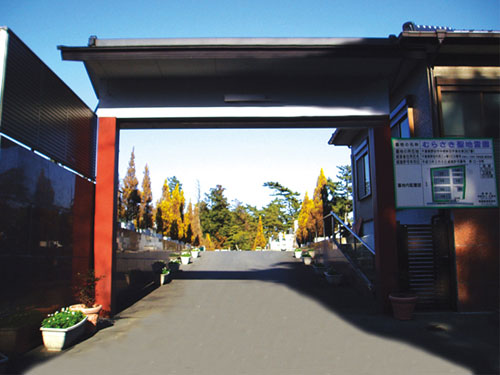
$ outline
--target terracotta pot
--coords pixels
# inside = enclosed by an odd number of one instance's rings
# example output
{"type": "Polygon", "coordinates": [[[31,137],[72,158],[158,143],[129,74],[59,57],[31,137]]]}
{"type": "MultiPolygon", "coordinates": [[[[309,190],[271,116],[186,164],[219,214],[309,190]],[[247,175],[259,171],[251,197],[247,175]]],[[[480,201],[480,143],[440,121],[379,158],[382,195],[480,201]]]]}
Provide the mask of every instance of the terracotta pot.
{"type": "Polygon", "coordinates": [[[88,318],[87,320],[86,329],[87,333],[94,333],[97,328],[97,323],[99,318],[99,314],[102,308],[102,305],[95,305],[92,307],[87,307],[83,304],[75,304],[77,305],[72,305],[68,308],[72,311],[81,311],[88,318]]]}
{"type": "Polygon", "coordinates": [[[405,293],[392,293],[389,295],[389,299],[391,302],[394,317],[399,320],[411,320],[412,318],[414,309],[416,305],[417,300],[417,296],[415,294],[405,293]]]}

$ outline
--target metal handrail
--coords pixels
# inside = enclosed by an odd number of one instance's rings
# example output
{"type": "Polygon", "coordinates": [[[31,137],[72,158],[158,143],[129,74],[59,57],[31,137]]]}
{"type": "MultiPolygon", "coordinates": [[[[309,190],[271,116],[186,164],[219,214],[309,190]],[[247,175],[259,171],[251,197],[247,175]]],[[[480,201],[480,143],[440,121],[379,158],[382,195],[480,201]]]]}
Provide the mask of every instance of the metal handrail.
{"type": "Polygon", "coordinates": [[[323,219],[324,220],[330,216],[332,216],[345,228],[359,241],[374,255],[375,255],[375,251],[363,240],[348,227],[332,210],[328,215],[324,216],[323,219]]]}

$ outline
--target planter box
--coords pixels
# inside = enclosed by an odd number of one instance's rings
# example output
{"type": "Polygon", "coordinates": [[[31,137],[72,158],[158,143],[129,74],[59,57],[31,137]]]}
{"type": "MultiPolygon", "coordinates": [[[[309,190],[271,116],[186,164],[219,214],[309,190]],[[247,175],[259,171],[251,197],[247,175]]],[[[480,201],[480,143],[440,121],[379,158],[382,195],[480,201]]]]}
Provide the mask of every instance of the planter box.
{"type": "Polygon", "coordinates": [[[327,281],[329,284],[337,286],[340,285],[340,284],[342,280],[342,274],[329,274],[326,272],[324,272],[325,277],[327,281]]]}
{"type": "Polygon", "coordinates": [[[170,282],[171,278],[171,273],[167,273],[169,274],[160,274],[160,285],[164,285],[170,282]]]}
{"type": "Polygon", "coordinates": [[[87,321],[87,316],[82,321],[71,327],[63,329],[59,328],[45,328],[41,327],[40,330],[42,333],[43,342],[45,346],[48,351],[60,351],[65,348],[72,344],[83,334],[85,329],[85,325],[87,321]]]}

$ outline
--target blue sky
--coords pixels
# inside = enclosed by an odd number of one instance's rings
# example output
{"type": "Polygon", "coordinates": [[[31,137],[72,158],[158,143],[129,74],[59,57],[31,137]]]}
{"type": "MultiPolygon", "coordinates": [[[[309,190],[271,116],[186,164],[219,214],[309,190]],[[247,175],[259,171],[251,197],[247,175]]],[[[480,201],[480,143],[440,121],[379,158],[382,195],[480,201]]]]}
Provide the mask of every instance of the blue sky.
{"type": "MultiPolygon", "coordinates": [[[[305,1],[281,0],[221,1],[191,0],[121,1],[89,0],[85,1],[71,0],[2,0],[0,4],[0,25],[7,26],[15,33],[70,87],[94,110],[98,104],[82,63],[62,61],[56,45],[85,46],[90,35],[96,35],[100,38],[179,37],[386,37],[391,34],[399,35],[403,22],[411,20],[418,24],[449,26],[459,29],[473,29],[500,30],[500,2],[496,0],[425,0],[413,1],[397,0],[361,1],[309,0],[305,1]]],[[[229,198],[260,206],[270,200],[262,183],[270,179],[279,181],[302,194],[307,190],[311,193],[321,166],[329,177],[335,177],[337,165],[348,164],[348,151],[325,145],[333,129],[306,131],[287,130],[268,132],[266,137],[257,131],[214,131],[195,134],[191,131],[156,131],[153,137],[146,132],[122,131],[121,138],[120,173],[122,177],[133,146],[136,152],[137,174],[140,180],[146,161],[152,169],[153,193],[156,200],[164,177],[175,175],[183,182],[188,198],[196,199],[196,179],[200,180],[202,194],[219,182],[225,187],[229,198]],[[205,168],[180,160],[177,155],[196,155],[195,148],[205,168]],[[161,153],[151,153],[155,142],[165,151],[161,153]],[[301,162],[305,157],[307,164],[301,162]]]]}

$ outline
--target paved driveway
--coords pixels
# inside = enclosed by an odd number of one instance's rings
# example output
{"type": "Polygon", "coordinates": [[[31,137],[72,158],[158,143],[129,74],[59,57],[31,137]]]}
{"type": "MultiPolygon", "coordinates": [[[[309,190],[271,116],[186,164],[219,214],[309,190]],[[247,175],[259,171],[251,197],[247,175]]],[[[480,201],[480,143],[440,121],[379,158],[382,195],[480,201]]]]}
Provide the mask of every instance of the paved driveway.
{"type": "Polygon", "coordinates": [[[388,316],[375,313],[369,303],[348,285],[332,288],[288,252],[206,252],[192,264],[183,266],[172,283],[159,288],[117,316],[113,326],[101,330],[91,338],[57,355],[50,355],[40,348],[29,354],[28,358],[41,360],[24,372],[30,374],[183,374],[434,374],[490,372],[497,368],[498,325],[491,325],[488,317],[474,318],[484,320],[473,331],[493,329],[491,338],[467,336],[467,323],[456,315],[419,315],[413,322],[399,322],[388,316]]]}

